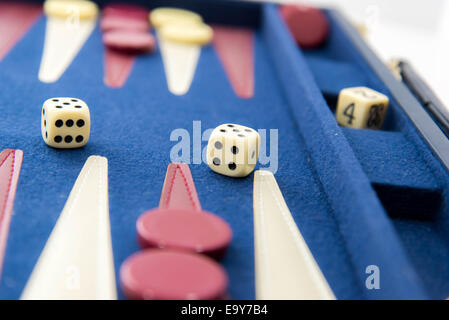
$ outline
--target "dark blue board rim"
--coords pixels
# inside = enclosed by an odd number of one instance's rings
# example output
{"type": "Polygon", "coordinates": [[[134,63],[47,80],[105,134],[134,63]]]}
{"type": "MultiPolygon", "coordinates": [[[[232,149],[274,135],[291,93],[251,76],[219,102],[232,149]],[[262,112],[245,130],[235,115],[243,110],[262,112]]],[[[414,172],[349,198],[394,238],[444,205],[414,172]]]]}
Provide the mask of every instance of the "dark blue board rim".
{"type": "MultiPolygon", "coordinates": [[[[181,2],[178,0],[133,0],[129,1],[123,0],[91,0],[98,4],[100,8],[106,4],[121,3],[119,4],[128,3],[145,6],[150,9],[153,9],[159,7],[172,7],[181,8],[194,11],[201,15],[207,23],[230,24],[238,26],[257,27],[260,22],[260,15],[262,4],[254,2],[231,0],[184,0],[181,2]],[[231,22],[228,17],[232,16],[231,22]]],[[[36,2],[41,3],[45,0],[20,0],[23,2],[36,2]]]]}
{"type": "Polygon", "coordinates": [[[358,32],[338,10],[329,10],[328,12],[331,17],[336,20],[341,27],[345,32],[347,36],[375,73],[388,89],[397,102],[412,122],[422,137],[447,170],[449,171],[449,140],[404,83],[398,81],[387,67],[379,58],[361,37],[358,32]]]}

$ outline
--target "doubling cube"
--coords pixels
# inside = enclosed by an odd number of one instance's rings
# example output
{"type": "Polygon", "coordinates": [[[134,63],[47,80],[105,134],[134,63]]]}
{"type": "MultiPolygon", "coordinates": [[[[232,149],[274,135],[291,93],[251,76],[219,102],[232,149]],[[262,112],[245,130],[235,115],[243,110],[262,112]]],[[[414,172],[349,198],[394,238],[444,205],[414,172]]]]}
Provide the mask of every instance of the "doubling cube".
{"type": "Polygon", "coordinates": [[[347,88],[340,91],[337,106],[336,117],[339,124],[346,127],[355,128],[380,129],[382,127],[388,107],[389,101],[388,97],[374,90],[364,87],[355,87],[353,88],[347,88]]]}
{"type": "Polygon", "coordinates": [[[64,98],[52,98],[45,101],[42,109],[41,124],[41,128],[42,136],[46,144],[55,148],[76,148],[84,146],[88,141],[90,133],[90,113],[87,104],[83,101],[77,98],[64,98]]]}
{"type": "Polygon", "coordinates": [[[223,175],[234,177],[244,177],[251,173],[254,169],[257,162],[259,153],[260,137],[257,131],[247,127],[235,124],[223,124],[214,129],[210,136],[207,148],[207,163],[212,170],[223,175]]]}

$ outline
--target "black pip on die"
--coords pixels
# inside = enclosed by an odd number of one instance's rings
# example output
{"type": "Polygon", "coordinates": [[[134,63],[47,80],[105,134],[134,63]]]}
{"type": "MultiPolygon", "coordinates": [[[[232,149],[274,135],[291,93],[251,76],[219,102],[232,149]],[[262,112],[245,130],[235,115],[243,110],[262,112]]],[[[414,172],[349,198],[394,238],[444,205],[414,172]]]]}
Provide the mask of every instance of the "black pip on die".
{"type": "Polygon", "coordinates": [[[42,136],[46,144],[55,148],[78,148],[84,146],[88,141],[90,133],[90,113],[87,104],[83,101],[77,98],[52,98],[45,101],[42,109],[41,118],[41,128],[42,136]]]}
{"type": "Polygon", "coordinates": [[[223,124],[213,130],[209,139],[207,149],[207,162],[210,168],[214,171],[221,174],[232,177],[243,177],[249,175],[254,169],[258,159],[260,144],[260,137],[257,131],[248,127],[235,124],[223,124]]]}

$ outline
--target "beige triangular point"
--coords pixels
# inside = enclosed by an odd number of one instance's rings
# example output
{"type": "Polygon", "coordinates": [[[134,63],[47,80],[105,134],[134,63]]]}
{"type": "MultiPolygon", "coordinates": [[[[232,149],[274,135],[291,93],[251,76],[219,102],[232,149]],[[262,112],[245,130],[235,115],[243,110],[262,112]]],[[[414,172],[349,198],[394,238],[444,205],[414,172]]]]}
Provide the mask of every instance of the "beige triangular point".
{"type": "Polygon", "coordinates": [[[158,37],[159,41],[159,45],[163,61],[168,87],[170,92],[176,95],[183,95],[187,93],[191,85],[201,51],[201,46],[197,45],[181,43],[163,39],[162,37],[158,37]]]}
{"type": "Polygon", "coordinates": [[[256,298],[261,300],[272,299],[294,300],[317,299],[335,299],[334,295],[295,223],[272,173],[264,170],[255,171],[254,180],[254,224],[256,279],[256,298]]]}
{"type": "Polygon", "coordinates": [[[66,19],[56,17],[48,16],[47,21],[43,54],[38,77],[40,81],[50,83],[57,81],[67,69],[95,28],[96,24],[96,19],[84,20],[77,20],[73,21],[66,19]]]}
{"type": "Polygon", "coordinates": [[[71,192],[63,210],[44,248],[20,299],[117,299],[110,229],[108,197],[108,165],[106,157],[90,156],[86,162],[71,192]]]}

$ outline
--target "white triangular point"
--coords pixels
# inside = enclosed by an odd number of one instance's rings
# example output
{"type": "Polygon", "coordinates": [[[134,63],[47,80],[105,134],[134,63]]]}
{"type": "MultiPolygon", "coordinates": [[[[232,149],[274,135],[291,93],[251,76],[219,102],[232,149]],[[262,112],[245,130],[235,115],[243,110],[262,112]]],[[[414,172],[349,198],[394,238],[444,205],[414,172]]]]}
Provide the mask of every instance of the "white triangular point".
{"type": "Polygon", "coordinates": [[[90,156],[86,162],[73,188],[62,212],[47,242],[24,290],[21,299],[117,299],[109,218],[108,191],[108,166],[106,157],[90,156]]]}
{"type": "Polygon", "coordinates": [[[201,46],[198,45],[184,44],[162,39],[162,37],[158,37],[158,41],[162,57],[169,91],[176,95],[183,95],[187,93],[191,85],[201,51],[201,46]]]}
{"type": "Polygon", "coordinates": [[[334,295],[295,223],[272,173],[264,170],[255,171],[254,182],[254,225],[255,247],[256,281],[256,297],[261,300],[270,299],[297,300],[314,299],[335,299],[334,295]]]}
{"type": "Polygon", "coordinates": [[[43,82],[51,83],[58,80],[69,66],[93,31],[96,25],[96,20],[81,20],[76,22],[70,23],[71,20],[48,16],[45,36],[44,49],[39,72],[39,80],[43,82]]]}

